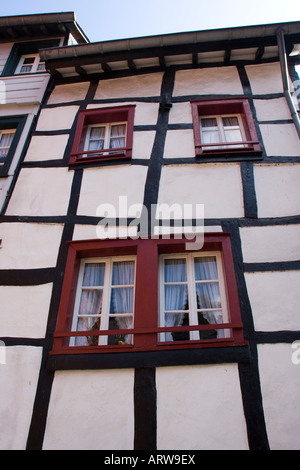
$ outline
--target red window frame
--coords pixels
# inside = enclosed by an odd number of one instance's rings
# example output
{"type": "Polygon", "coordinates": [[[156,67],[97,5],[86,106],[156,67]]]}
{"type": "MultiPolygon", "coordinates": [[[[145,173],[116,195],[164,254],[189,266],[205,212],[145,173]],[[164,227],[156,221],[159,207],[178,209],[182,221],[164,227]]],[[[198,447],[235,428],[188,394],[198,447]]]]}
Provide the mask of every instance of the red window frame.
{"type": "MultiPolygon", "coordinates": [[[[84,163],[91,163],[118,159],[128,159],[132,157],[133,133],[134,117],[135,105],[130,105],[126,106],[110,107],[88,109],[79,111],[77,125],[69,162],[69,165],[76,165],[84,163]],[[88,151],[84,150],[84,146],[86,138],[87,130],[89,125],[112,123],[124,121],[127,121],[126,142],[126,146],[118,149],[118,153],[114,152],[113,154],[109,155],[96,155],[97,151],[88,151]],[[94,156],[88,156],[89,154],[94,156]]],[[[102,149],[101,153],[109,151],[111,149],[102,149]]]]}
{"type": "Polygon", "coordinates": [[[195,101],[191,101],[195,150],[196,156],[201,156],[215,154],[227,154],[231,153],[254,154],[261,153],[261,149],[259,143],[257,135],[249,102],[247,98],[233,98],[231,99],[220,99],[195,101]],[[215,148],[210,150],[206,148],[211,144],[203,143],[201,139],[200,121],[200,117],[218,115],[240,114],[242,119],[243,128],[246,138],[246,140],[239,142],[226,142],[214,143],[210,145],[215,148]],[[239,144],[242,146],[240,147],[232,148],[221,148],[221,146],[239,144]],[[220,148],[216,150],[215,146],[220,146],[220,148]]]}
{"type": "Polygon", "coordinates": [[[240,346],[248,343],[244,340],[235,275],[233,260],[231,250],[230,233],[223,232],[216,234],[206,234],[203,251],[221,251],[224,265],[224,274],[230,318],[230,323],[207,325],[168,327],[158,327],[158,297],[159,255],[163,254],[192,252],[187,247],[192,241],[184,238],[178,239],[173,237],[169,239],[159,238],[115,240],[93,240],[73,241],[69,242],[69,248],[53,345],[51,354],[76,354],[139,351],[146,351],[174,349],[185,349],[209,347],[240,346]],[[122,255],[136,255],[136,275],[134,325],[133,329],[77,332],[71,332],[71,328],[80,262],[81,258],[96,257],[118,256],[122,255]],[[158,333],[172,330],[173,331],[211,330],[216,328],[226,328],[231,329],[233,335],[229,338],[202,340],[197,341],[159,342],[158,333]],[[134,345],[112,345],[76,346],[69,346],[69,338],[76,336],[97,336],[112,334],[134,334],[134,345]]]}

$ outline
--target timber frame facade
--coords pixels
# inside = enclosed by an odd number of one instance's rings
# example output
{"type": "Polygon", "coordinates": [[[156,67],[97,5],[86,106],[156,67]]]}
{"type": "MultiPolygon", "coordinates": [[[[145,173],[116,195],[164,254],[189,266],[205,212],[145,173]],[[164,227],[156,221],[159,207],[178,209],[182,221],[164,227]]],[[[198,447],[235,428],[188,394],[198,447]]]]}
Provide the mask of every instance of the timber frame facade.
{"type": "MultiPolygon", "coordinates": [[[[93,43],[89,43],[81,30],[78,44],[59,43],[59,47],[41,47],[38,58],[45,63],[47,83],[10,182],[0,217],[0,295],[3,300],[0,319],[0,335],[6,355],[0,371],[6,383],[1,401],[4,420],[8,419],[2,449],[203,450],[299,449],[298,422],[299,366],[294,354],[300,337],[299,291],[300,259],[300,198],[299,193],[300,159],[298,102],[300,22],[278,24],[185,33],[93,43]],[[151,227],[153,206],[204,204],[204,244],[190,259],[220,255],[224,293],[229,313],[215,329],[231,331],[230,336],[165,342],[156,339],[168,331],[196,333],[213,330],[210,324],[159,324],[160,285],[159,268],[165,257],[187,259],[193,248],[187,249],[183,226],[198,227],[196,216],[156,217],[155,237],[151,227]],[[120,330],[126,337],[126,328],[134,337],[134,344],[101,344],[71,346],[70,337],[89,336],[86,330],[72,327],[83,263],[118,263],[122,258],[136,261],[134,324],[120,330]],[[203,130],[217,134],[210,118],[222,123],[223,140],[206,140],[203,130]],[[9,419],[4,412],[11,407],[15,388],[23,392],[26,401],[16,400],[15,411],[9,419]],[[138,204],[141,210],[122,210],[118,205],[124,196],[130,209],[138,204]],[[98,208],[106,204],[116,209],[114,218],[98,208]],[[107,239],[97,238],[99,224],[106,225],[107,239]],[[92,128],[97,127],[98,148],[92,146],[92,128]],[[102,142],[115,138],[112,127],[120,140],[116,147],[102,142]],[[235,119],[235,127],[224,120],[228,116],[235,119]],[[21,422],[20,430],[14,435],[13,428],[21,422]]],[[[114,329],[96,327],[89,334],[94,338],[117,333],[114,329]]],[[[18,36],[21,27],[0,28],[0,34],[18,36]]],[[[98,285],[98,290],[114,289],[114,283],[98,285]]],[[[51,26],[34,25],[43,35],[51,26]]],[[[217,278],[207,279],[222,286],[220,270],[217,278]]]]}

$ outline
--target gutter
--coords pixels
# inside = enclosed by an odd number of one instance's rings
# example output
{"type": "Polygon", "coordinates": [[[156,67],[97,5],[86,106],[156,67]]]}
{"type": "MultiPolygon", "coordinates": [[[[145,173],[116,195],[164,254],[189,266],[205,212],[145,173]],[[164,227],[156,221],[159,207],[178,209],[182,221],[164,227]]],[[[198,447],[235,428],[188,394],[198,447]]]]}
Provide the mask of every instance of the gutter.
{"type": "Polygon", "coordinates": [[[292,99],[289,84],[287,68],[287,58],[285,46],[284,35],[283,31],[280,26],[276,31],[277,40],[278,44],[281,72],[283,85],[284,94],[293,120],[298,134],[300,140],[300,120],[294,103],[292,99]]]}
{"type": "Polygon", "coordinates": [[[166,34],[162,35],[151,36],[95,42],[87,44],[80,44],[73,46],[66,46],[58,48],[54,48],[44,49],[40,51],[40,55],[43,60],[61,59],[74,57],[80,57],[88,55],[110,54],[142,49],[155,48],[162,48],[172,46],[178,46],[188,44],[198,44],[210,42],[219,42],[240,39],[244,39],[261,38],[269,36],[274,36],[277,28],[282,26],[290,34],[299,33],[300,26],[300,22],[293,22],[289,23],[282,23],[244,27],[226,28],[219,29],[166,34]]]}
{"type": "Polygon", "coordinates": [[[0,17],[0,28],[19,27],[34,25],[43,25],[47,26],[49,24],[62,24],[68,28],[73,34],[76,37],[82,41],[88,43],[90,42],[85,34],[76,21],[75,17],[74,12],[59,12],[57,13],[36,14],[28,15],[20,15],[12,16],[0,17]]]}

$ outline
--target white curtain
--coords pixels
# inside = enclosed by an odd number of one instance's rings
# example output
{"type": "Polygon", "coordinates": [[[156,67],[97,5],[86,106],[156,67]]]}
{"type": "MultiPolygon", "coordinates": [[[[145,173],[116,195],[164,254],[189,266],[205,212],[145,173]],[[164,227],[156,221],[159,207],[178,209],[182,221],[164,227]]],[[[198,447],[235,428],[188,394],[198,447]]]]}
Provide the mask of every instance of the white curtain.
{"type": "MultiPolygon", "coordinates": [[[[181,326],[184,319],[185,313],[180,311],[184,310],[188,311],[188,289],[187,284],[175,284],[179,282],[182,283],[187,283],[186,267],[186,263],[185,259],[172,259],[168,260],[165,260],[164,272],[165,288],[165,312],[170,312],[165,314],[165,327],[181,326]],[[176,311],[179,311],[177,314],[176,311]]],[[[172,332],[167,332],[165,335],[165,341],[172,341],[173,339],[172,332]]]]}
{"type": "MultiPolygon", "coordinates": [[[[195,258],[195,276],[196,284],[197,306],[198,310],[205,309],[210,309],[209,311],[199,312],[209,323],[223,323],[222,310],[213,310],[216,309],[221,309],[221,301],[219,284],[218,280],[218,276],[216,259],[213,257],[202,257],[200,258],[195,258]],[[216,282],[209,282],[214,281],[216,282]]],[[[217,338],[225,336],[223,330],[217,330],[217,338]]]]}
{"type": "MultiPolygon", "coordinates": [[[[98,127],[93,127],[90,129],[89,142],[87,151],[88,150],[101,150],[104,148],[105,128],[106,127],[100,127],[96,126],[98,127]]],[[[90,156],[92,155],[88,155],[86,156],[90,156]]]]}
{"type": "MultiPolygon", "coordinates": [[[[214,143],[219,143],[220,141],[220,136],[216,118],[212,117],[213,118],[202,118],[201,121],[201,129],[202,139],[203,143],[213,144],[214,143]]],[[[220,148],[217,146],[210,146],[208,147],[203,147],[203,150],[210,150],[216,149],[220,148]]]]}
{"type": "Polygon", "coordinates": [[[15,132],[8,132],[0,134],[0,162],[3,162],[8,153],[9,149],[13,139],[15,132]]]}
{"type": "Polygon", "coordinates": [[[111,126],[110,139],[110,143],[109,148],[113,148],[112,149],[125,147],[125,142],[126,124],[121,124],[119,125],[113,125],[111,126]]]}
{"type": "MultiPolygon", "coordinates": [[[[116,321],[118,329],[128,329],[133,327],[133,320],[134,286],[134,261],[125,261],[123,262],[115,262],[113,265],[112,281],[111,300],[110,313],[114,315],[111,319],[116,321]]],[[[132,343],[132,335],[124,335],[124,343],[132,343]]]]}
{"type": "MultiPolygon", "coordinates": [[[[222,120],[225,137],[225,141],[228,142],[240,142],[243,140],[239,125],[238,118],[235,116],[231,117],[223,117],[222,120]]],[[[227,147],[232,148],[240,147],[240,145],[232,145],[227,147]]]]}
{"type": "MultiPolygon", "coordinates": [[[[100,328],[100,319],[102,307],[102,303],[104,279],[105,263],[87,263],[85,267],[82,286],[83,288],[81,295],[79,310],[79,316],[77,326],[77,331],[95,330],[100,328]],[[94,289],[88,289],[92,287],[94,289]]],[[[98,337],[94,336],[95,337],[77,337],[75,341],[76,346],[89,345],[93,344],[94,345],[98,344],[98,337]]]]}

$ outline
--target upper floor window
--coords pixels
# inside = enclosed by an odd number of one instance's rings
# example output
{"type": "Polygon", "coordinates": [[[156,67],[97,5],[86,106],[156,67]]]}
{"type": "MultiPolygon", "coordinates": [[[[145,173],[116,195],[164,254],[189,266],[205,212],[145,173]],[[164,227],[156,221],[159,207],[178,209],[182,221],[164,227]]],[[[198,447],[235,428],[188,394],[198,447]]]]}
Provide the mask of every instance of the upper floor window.
{"type": "Polygon", "coordinates": [[[91,109],[80,111],[78,118],[77,126],[70,158],[70,165],[105,161],[109,160],[131,158],[132,154],[133,132],[134,110],[135,106],[122,106],[118,107],[91,109]]]}
{"type": "MultiPolygon", "coordinates": [[[[169,327],[187,325],[203,325],[227,323],[229,321],[226,294],[223,273],[222,261],[220,252],[197,253],[162,255],[160,267],[160,325],[169,327]]],[[[161,341],[177,341],[222,338],[229,335],[229,331],[211,329],[202,331],[173,332],[161,333],[161,341]]]]}
{"type": "Polygon", "coordinates": [[[143,239],[76,241],[70,242],[52,354],[136,351],[196,348],[210,346],[231,346],[244,344],[230,243],[229,234],[208,234],[202,251],[190,251],[184,239],[143,239]]]}
{"type": "Polygon", "coordinates": [[[18,116],[0,117],[0,176],[7,176],[10,167],[16,151],[19,141],[21,137],[26,120],[26,116],[22,115],[18,116]]]}
{"type": "Polygon", "coordinates": [[[205,100],[192,102],[192,109],[195,149],[196,155],[200,156],[212,154],[217,155],[227,153],[258,154],[261,152],[249,103],[245,97],[238,99],[205,100]]]}
{"type": "MultiPolygon", "coordinates": [[[[120,258],[108,258],[82,259],[81,266],[78,282],[78,287],[75,302],[72,331],[109,330],[128,329],[133,328],[135,273],[135,258],[118,257],[120,258]]],[[[74,346],[128,344],[132,344],[132,335],[120,334],[115,335],[94,337],[90,336],[71,338],[70,345],[74,346]]]]}
{"type": "Polygon", "coordinates": [[[37,54],[32,54],[28,55],[22,55],[18,64],[15,71],[15,74],[23,74],[39,72],[43,72],[46,70],[45,67],[45,62],[41,61],[39,55],[37,54]]]}

